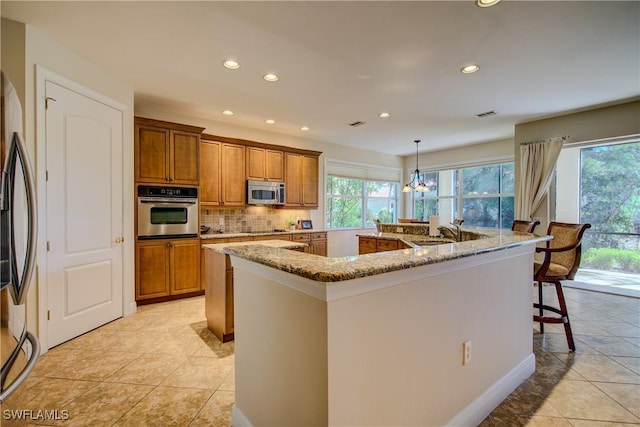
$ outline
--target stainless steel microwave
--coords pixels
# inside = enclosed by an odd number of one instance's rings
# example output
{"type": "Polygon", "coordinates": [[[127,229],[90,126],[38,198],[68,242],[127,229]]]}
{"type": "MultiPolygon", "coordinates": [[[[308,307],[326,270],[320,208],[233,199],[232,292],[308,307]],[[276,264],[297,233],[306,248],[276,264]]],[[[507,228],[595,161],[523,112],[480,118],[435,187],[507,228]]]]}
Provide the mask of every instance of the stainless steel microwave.
{"type": "Polygon", "coordinates": [[[247,180],[247,204],[254,205],[285,205],[285,184],[282,182],[271,182],[263,181],[247,180]]]}

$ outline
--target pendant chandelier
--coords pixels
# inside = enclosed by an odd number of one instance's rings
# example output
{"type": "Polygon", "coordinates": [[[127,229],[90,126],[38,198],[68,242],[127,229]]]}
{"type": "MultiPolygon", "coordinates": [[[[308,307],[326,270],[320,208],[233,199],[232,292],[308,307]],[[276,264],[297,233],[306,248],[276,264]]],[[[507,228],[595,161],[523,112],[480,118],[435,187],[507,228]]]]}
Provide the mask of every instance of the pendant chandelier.
{"type": "Polygon", "coordinates": [[[413,177],[411,181],[405,185],[402,191],[405,192],[415,191],[420,192],[428,192],[429,189],[422,179],[420,171],[418,168],[418,145],[422,140],[415,140],[416,146],[416,168],[414,172],[413,177]]]}

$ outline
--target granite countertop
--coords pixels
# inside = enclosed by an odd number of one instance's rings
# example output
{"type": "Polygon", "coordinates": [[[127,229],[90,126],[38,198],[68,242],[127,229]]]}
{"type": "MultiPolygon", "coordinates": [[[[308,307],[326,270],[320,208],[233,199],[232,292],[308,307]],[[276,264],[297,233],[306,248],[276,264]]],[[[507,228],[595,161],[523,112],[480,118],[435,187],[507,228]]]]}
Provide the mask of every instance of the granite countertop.
{"type": "Polygon", "coordinates": [[[310,229],[303,230],[301,229],[297,229],[295,230],[277,231],[255,232],[222,233],[216,233],[216,232],[205,234],[200,234],[200,239],[219,239],[239,237],[266,236],[267,235],[282,235],[301,234],[317,232],[326,232],[326,230],[310,229]]]}
{"type": "MultiPolygon", "coordinates": [[[[355,256],[330,258],[311,254],[283,250],[276,247],[268,247],[258,242],[247,242],[243,245],[211,249],[242,258],[319,282],[337,282],[365,277],[394,271],[452,260],[524,245],[531,245],[549,240],[551,236],[539,236],[533,234],[496,229],[482,229],[483,238],[461,242],[368,254],[355,256]]],[[[423,241],[425,236],[419,236],[423,241]]]]}
{"type": "Polygon", "coordinates": [[[248,241],[244,242],[234,242],[211,244],[206,244],[202,245],[202,248],[222,253],[224,249],[241,247],[249,245],[256,246],[260,246],[269,248],[290,249],[303,248],[309,245],[305,243],[273,239],[275,240],[248,241]]]}

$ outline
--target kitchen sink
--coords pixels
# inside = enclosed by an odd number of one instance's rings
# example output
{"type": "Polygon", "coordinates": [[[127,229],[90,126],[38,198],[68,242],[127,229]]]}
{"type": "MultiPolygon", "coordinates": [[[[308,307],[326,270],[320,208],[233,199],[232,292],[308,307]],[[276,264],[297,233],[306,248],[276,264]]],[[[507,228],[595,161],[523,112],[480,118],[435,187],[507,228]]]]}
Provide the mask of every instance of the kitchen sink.
{"type": "Polygon", "coordinates": [[[414,241],[410,243],[412,243],[419,246],[432,246],[444,244],[455,243],[452,241],[442,239],[444,240],[438,241],[432,241],[434,240],[426,241],[414,241]]]}

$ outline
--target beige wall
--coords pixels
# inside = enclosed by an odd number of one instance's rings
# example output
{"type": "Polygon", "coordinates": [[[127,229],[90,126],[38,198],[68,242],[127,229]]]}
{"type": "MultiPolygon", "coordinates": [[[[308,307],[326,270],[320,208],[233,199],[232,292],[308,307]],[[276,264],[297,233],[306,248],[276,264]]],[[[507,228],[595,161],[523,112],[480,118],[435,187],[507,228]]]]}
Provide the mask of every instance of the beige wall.
{"type": "MultiPolygon", "coordinates": [[[[11,72],[10,77],[15,85],[23,103],[25,130],[25,140],[34,161],[37,189],[39,196],[43,191],[43,165],[36,162],[40,155],[36,150],[40,143],[37,139],[39,123],[37,109],[38,105],[36,97],[36,64],[46,69],[128,106],[124,116],[123,129],[123,164],[125,173],[123,181],[124,207],[124,234],[125,238],[123,271],[124,279],[125,313],[130,312],[131,306],[135,307],[134,298],[133,201],[133,89],[130,85],[64,47],[34,27],[2,18],[2,58],[11,72]]],[[[46,289],[39,289],[40,283],[34,278],[27,302],[27,327],[37,335],[41,335],[41,328],[46,322],[38,316],[38,300],[46,296],[46,289]]],[[[46,255],[42,248],[46,229],[46,206],[39,199],[39,220],[38,267],[42,264],[46,255]]]]}
{"type": "MultiPolygon", "coordinates": [[[[519,144],[524,142],[542,140],[554,137],[568,136],[566,144],[614,138],[623,136],[640,134],[640,101],[633,101],[611,106],[591,109],[584,111],[516,125],[514,143],[514,152],[518,154],[515,159],[516,188],[519,187],[520,168],[519,153],[519,144]]],[[[546,230],[549,222],[555,219],[555,213],[550,204],[549,198],[546,198],[538,210],[532,215],[542,221],[539,230],[546,230]]]]}

